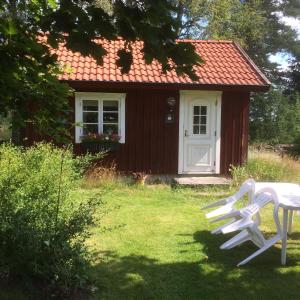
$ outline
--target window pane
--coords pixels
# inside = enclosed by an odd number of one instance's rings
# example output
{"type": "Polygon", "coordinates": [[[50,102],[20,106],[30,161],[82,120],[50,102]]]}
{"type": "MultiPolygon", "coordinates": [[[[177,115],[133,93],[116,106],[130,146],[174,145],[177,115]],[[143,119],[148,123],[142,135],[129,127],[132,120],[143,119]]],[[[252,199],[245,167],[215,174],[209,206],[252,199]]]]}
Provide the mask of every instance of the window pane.
{"type": "Polygon", "coordinates": [[[98,111],[98,100],[83,100],[83,111],[98,111]]]}
{"type": "Polygon", "coordinates": [[[206,125],[206,116],[201,116],[201,123],[202,125],[206,125]]]}
{"type": "Polygon", "coordinates": [[[194,115],[199,115],[200,113],[199,114],[200,110],[199,106],[194,106],[194,115]]]}
{"type": "Polygon", "coordinates": [[[194,121],[194,125],[198,125],[200,120],[199,116],[194,116],[194,120],[192,121],[194,121]]]}
{"type": "Polygon", "coordinates": [[[110,101],[107,100],[103,101],[103,111],[116,111],[117,113],[118,109],[118,101],[110,101]]]}
{"type": "Polygon", "coordinates": [[[103,113],[103,121],[107,123],[118,123],[118,113],[109,113],[105,112],[107,113],[103,113]]]}
{"type": "Polygon", "coordinates": [[[0,114],[0,141],[4,141],[9,140],[12,138],[11,119],[11,115],[5,117],[0,114]]]}
{"type": "Polygon", "coordinates": [[[205,106],[201,106],[201,115],[206,115],[207,113],[207,107],[205,106]]]}
{"type": "Polygon", "coordinates": [[[83,112],[83,122],[86,123],[98,123],[98,112],[83,112]]]}
{"type": "Polygon", "coordinates": [[[200,134],[206,134],[206,126],[205,125],[201,125],[200,128],[200,134]]]}
{"type": "Polygon", "coordinates": [[[98,133],[98,125],[96,124],[85,124],[83,128],[83,135],[87,135],[89,133],[98,133]]]}
{"type": "Polygon", "coordinates": [[[193,134],[199,134],[199,126],[193,126],[193,134]]]}
{"type": "Polygon", "coordinates": [[[106,134],[118,134],[118,125],[107,124],[103,124],[103,133],[106,134]]]}

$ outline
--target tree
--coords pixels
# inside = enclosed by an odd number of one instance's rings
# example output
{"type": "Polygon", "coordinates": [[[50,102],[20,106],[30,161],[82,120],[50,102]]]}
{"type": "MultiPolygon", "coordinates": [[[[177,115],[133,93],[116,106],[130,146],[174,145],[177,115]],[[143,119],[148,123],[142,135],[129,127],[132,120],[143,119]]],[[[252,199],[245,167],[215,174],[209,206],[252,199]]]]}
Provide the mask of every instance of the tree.
{"type": "Polygon", "coordinates": [[[254,97],[251,97],[250,114],[250,132],[252,141],[258,142],[279,143],[293,143],[300,135],[300,99],[299,95],[295,95],[295,99],[291,103],[289,96],[284,94],[282,90],[276,90],[273,87],[269,93],[259,94],[254,97]]]}
{"type": "Polygon", "coordinates": [[[202,36],[203,30],[206,25],[205,15],[206,11],[205,6],[207,6],[207,0],[173,0],[173,4],[175,8],[176,18],[179,24],[178,29],[178,36],[182,38],[203,38],[202,36]]]}
{"type": "Polygon", "coordinates": [[[300,44],[296,31],[283,22],[282,18],[288,16],[299,17],[300,5],[299,0],[288,0],[282,1],[265,0],[174,0],[174,4],[177,8],[177,17],[181,19],[180,28],[180,36],[209,39],[229,39],[239,42],[255,62],[264,72],[275,87],[268,93],[251,96],[250,125],[250,136],[252,141],[287,142],[292,142],[296,136],[297,118],[297,106],[300,77],[300,44]],[[278,69],[278,64],[270,62],[269,56],[279,53],[286,53],[290,58],[291,64],[289,70],[283,72],[278,69]]]}
{"type": "Polygon", "coordinates": [[[291,58],[290,63],[286,76],[286,85],[285,83],[286,90],[286,94],[290,94],[294,92],[299,93],[300,93],[300,40],[297,45],[296,44],[293,52],[295,56],[291,58]]]}
{"type": "Polygon", "coordinates": [[[282,16],[294,16],[295,12],[299,11],[299,1],[295,0],[278,1],[272,0],[204,0],[176,0],[174,4],[177,8],[177,18],[181,17],[180,30],[181,37],[188,37],[206,39],[229,39],[240,43],[257,65],[265,71],[272,80],[278,79],[277,65],[269,61],[269,55],[281,52],[288,52],[293,56],[294,50],[297,43],[297,34],[292,28],[281,21],[282,16]]]}
{"type": "Polygon", "coordinates": [[[186,43],[176,43],[178,24],[171,1],[167,0],[126,1],[116,0],[107,7],[107,1],[49,0],[0,0],[0,87],[1,91],[0,100],[0,111],[5,114],[13,110],[15,123],[18,127],[27,122],[33,122],[39,131],[46,132],[54,137],[63,136],[69,131],[65,128],[69,107],[67,101],[69,87],[59,82],[57,76],[62,71],[61,66],[57,65],[55,56],[50,50],[49,46],[56,49],[60,43],[65,43],[66,47],[74,51],[78,51],[84,56],[91,55],[100,65],[106,52],[100,44],[95,43],[93,39],[97,37],[110,40],[121,37],[127,41],[124,49],[119,49],[117,63],[123,72],[129,72],[132,61],[131,43],[138,39],[144,41],[143,53],[146,63],[150,63],[155,59],[161,63],[163,71],[175,69],[178,74],[186,74],[193,79],[197,78],[193,70],[193,66],[201,63],[200,57],[195,53],[193,45],[186,43]],[[39,38],[42,33],[46,34],[39,38]]]}

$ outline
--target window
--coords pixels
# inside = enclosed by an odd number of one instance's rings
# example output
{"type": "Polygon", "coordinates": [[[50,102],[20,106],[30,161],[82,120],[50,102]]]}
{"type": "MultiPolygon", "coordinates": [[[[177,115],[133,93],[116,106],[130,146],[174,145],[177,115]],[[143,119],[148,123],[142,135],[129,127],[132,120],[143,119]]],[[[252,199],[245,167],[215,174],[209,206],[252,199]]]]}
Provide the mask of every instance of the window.
{"type": "Polygon", "coordinates": [[[102,131],[103,133],[114,134],[118,134],[119,128],[119,105],[118,101],[114,101],[104,100],[103,103],[103,124],[102,131]]]}
{"type": "Polygon", "coordinates": [[[193,109],[193,134],[198,135],[198,134],[205,135],[207,132],[207,106],[194,106],[193,109]]]}
{"type": "Polygon", "coordinates": [[[11,114],[9,114],[6,116],[0,114],[0,142],[7,141],[11,139],[12,137],[11,121],[12,122],[11,114]]]}
{"type": "Polygon", "coordinates": [[[76,143],[80,143],[81,136],[83,136],[89,133],[96,133],[117,134],[121,137],[120,142],[125,143],[125,94],[109,93],[76,93],[75,97],[76,105],[76,123],[80,123],[76,128],[76,143]]]}
{"type": "Polygon", "coordinates": [[[83,127],[83,135],[85,135],[89,133],[98,133],[99,131],[99,114],[98,107],[99,105],[98,100],[82,100],[82,115],[83,121],[82,119],[83,127]]]}

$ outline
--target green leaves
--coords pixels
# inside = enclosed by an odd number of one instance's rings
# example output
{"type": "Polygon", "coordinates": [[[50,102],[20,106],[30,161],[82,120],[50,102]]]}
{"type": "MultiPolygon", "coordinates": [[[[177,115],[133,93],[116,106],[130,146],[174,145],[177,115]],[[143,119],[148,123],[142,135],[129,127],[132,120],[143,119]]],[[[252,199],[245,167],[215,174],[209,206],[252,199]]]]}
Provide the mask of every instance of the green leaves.
{"type": "MultiPolygon", "coordinates": [[[[134,2],[132,5],[126,4],[122,1],[116,1],[114,6],[115,26],[121,37],[128,41],[142,40],[145,43],[143,49],[145,62],[149,64],[156,59],[162,66],[164,72],[174,69],[180,75],[186,74],[194,79],[198,79],[193,70],[193,66],[198,64],[201,60],[199,56],[195,53],[194,48],[187,45],[176,44],[177,35],[178,21],[174,16],[174,6],[172,6],[172,1],[144,1],[138,4],[134,2]]],[[[124,50],[118,52],[119,58],[117,62],[125,73],[130,70],[130,65],[132,61],[132,57],[129,52],[124,50]]]]}
{"type": "Polygon", "coordinates": [[[250,113],[250,133],[252,142],[265,142],[273,144],[280,143],[286,144],[289,143],[293,143],[296,138],[300,135],[299,125],[300,115],[300,100],[299,95],[296,94],[296,99],[292,102],[290,96],[284,95],[281,91],[273,89],[269,93],[256,95],[257,96],[251,98],[250,113]]]}
{"type": "MultiPolygon", "coordinates": [[[[0,110],[6,112],[11,110],[15,111],[14,117],[16,126],[24,126],[26,122],[31,122],[39,133],[46,134],[57,140],[67,136],[70,129],[62,125],[61,119],[65,119],[69,110],[67,98],[71,90],[68,86],[59,82],[57,78],[62,70],[57,64],[55,55],[51,52],[49,47],[58,48],[60,43],[64,43],[68,49],[79,52],[83,55],[93,57],[99,65],[103,63],[103,56],[107,54],[101,43],[95,43],[94,38],[100,38],[111,40],[121,37],[129,43],[138,40],[144,41],[144,57],[147,63],[157,60],[161,64],[164,71],[174,69],[180,75],[186,74],[196,80],[193,66],[201,62],[199,57],[191,46],[176,44],[177,32],[179,25],[174,13],[173,1],[168,0],[125,1],[117,0],[108,4],[104,1],[48,0],[20,1],[8,1],[0,0],[0,8],[2,15],[0,22],[0,110]],[[47,32],[47,36],[43,36],[43,32],[47,32]]],[[[129,72],[133,60],[130,46],[119,51],[117,63],[123,73],[129,72]]]]}
{"type": "Polygon", "coordinates": [[[17,34],[17,29],[13,19],[10,17],[8,17],[0,26],[2,27],[0,27],[3,32],[10,37],[17,34]]]}
{"type": "Polygon", "coordinates": [[[99,209],[102,202],[98,194],[89,199],[79,198],[77,188],[81,181],[82,167],[87,166],[88,157],[73,159],[72,149],[61,149],[49,144],[41,143],[34,147],[25,149],[6,144],[0,145],[0,230],[1,234],[0,251],[0,271],[5,270],[13,278],[21,276],[23,281],[43,282],[43,286],[48,294],[57,293],[56,299],[66,299],[68,294],[75,288],[85,286],[87,279],[85,269],[88,264],[86,250],[84,243],[89,228],[96,220],[94,216],[95,208],[99,209]]]}
{"type": "Polygon", "coordinates": [[[180,21],[180,36],[206,39],[229,39],[238,42],[255,62],[264,72],[276,88],[267,94],[252,96],[250,108],[250,135],[252,141],[292,143],[296,136],[297,121],[295,116],[297,111],[295,103],[300,91],[300,42],[295,31],[291,27],[284,23],[282,17],[299,16],[300,2],[296,0],[277,1],[263,0],[244,1],[238,0],[174,0],[173,2],[176,7],[176,14],[180,21]],[[278,53],[288,53],[290,69],[279,72],[277,63],[270,62],[269,57],[278,53]]]}
{"type": "Polygon", "coordinates": [[[122,74],[127,73],[130,71],[130,68],[133,61],[133,57],[131,52],[126,50],[127,49],[121,49],[119,50],[118,50],[117,54],[119,57],[119,58],[116,63],[117,63],[117,67],[118,65],[121,69],[122,74]]]}

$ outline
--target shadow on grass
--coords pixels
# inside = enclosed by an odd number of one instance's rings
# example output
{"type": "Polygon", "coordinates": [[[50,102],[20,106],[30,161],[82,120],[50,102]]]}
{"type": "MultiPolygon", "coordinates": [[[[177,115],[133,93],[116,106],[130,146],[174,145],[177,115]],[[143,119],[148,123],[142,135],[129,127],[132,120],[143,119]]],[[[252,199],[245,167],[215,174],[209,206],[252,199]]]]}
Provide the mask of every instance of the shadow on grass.
{"type": "MultiPolygon", "coordinates": [[[[211,235],[209,231],[199,231],[194,233],[192,243],[198,244],[201,249],[198,255],[192,254],[196,257],[195,261],[184,261],[165,263],[143,256],[132,255],[123,257],[119,257],[112,253],[106,253],[104,261],[94,267],[92,271],[99,289],[96,299],[299,299],[300,283],[300,262],[296,260],[296,253],[300,259],[300,249],[289,258],[288,265],[284,268],[280,266],[280,249],[275,247],[242,268],[237,268],[236,264],[257,249],[251,243],[226,251],[219,250],[219,246],[223,241],[223,237],[211,235]]],[[[179,247],[184,248],[184,243],[179,247]]]]}

